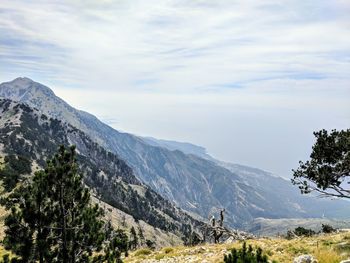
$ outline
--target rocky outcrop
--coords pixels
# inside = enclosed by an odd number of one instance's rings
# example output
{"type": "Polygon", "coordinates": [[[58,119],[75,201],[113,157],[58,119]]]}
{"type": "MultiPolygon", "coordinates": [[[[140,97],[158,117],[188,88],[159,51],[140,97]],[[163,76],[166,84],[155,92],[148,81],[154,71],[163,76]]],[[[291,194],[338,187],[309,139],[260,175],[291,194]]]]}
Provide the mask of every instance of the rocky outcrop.
{"type": "Polygon", "coordinates": [[[317,259],[316,259],[311,255],[303,255],[296,257],[293,261],[293,263],[318,263],[317,259]]]}

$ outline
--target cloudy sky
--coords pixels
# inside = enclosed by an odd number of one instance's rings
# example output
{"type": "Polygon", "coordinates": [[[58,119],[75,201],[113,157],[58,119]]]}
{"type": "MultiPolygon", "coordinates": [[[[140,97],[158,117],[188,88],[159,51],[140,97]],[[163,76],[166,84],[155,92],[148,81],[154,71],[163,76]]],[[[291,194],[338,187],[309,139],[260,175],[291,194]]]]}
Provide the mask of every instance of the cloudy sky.
{"type": "Polygon", "coordinates": [[[0,0],[0,82],[8,81],[19,76],[27,76],[52,88],[54,92],[74,106],[92,113],[119,130],[159,138],[190,142],[204,146],[213,155],[223,160],[259,167],[287,177],[291,175],[290,169],[297,167],[298,160],[307,158],[313,143],[313,130],[350,127],[350,2],[346,0],[237,1],[231,0],[178,0],[146,0],[34,1],[0,0]]]}

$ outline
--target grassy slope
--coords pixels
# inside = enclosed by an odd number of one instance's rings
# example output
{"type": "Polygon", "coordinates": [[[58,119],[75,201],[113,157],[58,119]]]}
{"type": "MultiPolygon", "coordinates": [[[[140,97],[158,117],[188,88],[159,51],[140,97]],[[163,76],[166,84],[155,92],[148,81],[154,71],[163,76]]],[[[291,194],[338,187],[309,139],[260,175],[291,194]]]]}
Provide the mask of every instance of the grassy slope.
{"type": "MultiPolygon", "coordinates": [[[[317,258],[320,263],[339,263],[342,259],[346,259],[350,257],[350,232],[346,233],[320,235],[315,237],[290,240],[275,238],[263,238],[246,242],[255,246],[260,246],[268,254],[270,259],[276,260],[280,263],[291,263],[294,257],[304,254],[311,254],[317,258]]],[[[241,243],[237,242],[233,244],[207,245],[203,245],[192,247],[185,247],[181,246],[177,247],[166,248],[156,251],[152,251],[145,249],[132,252],[129,257],[125,259],[125,263],[132,263],[168,262],[223,262],[223,255],[229,252],[232,247],[241,247],[241,243]]]]}

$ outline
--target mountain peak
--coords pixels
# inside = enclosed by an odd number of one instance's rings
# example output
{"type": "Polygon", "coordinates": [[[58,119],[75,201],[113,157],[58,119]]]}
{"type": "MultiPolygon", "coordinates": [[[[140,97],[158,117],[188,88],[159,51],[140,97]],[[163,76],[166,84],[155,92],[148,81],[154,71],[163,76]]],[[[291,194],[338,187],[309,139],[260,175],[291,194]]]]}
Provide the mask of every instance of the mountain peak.
{"type": "Polygon", "coordinates": [[[13,80],[8,82],[6,82],[6,83],[22,87],[25,88],[23,87],[28,87],[36,82],[33,81],[33,80],[27,77],[18,77],[13,80]]]}
{"type": "Polygon", "coordinates": [[[54,92],[49,88],[27,77],[19,77],[11,81],[0,84],[0,96],[14,100],[19,101],[25,101],[25,97],[42,97],[38,94],[45,94],[45,96],[54,96],[54,92]]]}
{"type": "Polygon", "coordinates": [[[31,83],[35,82],[31,79],[27,77],[18,77],[11,81],[12,82],[33,82],[31,83]]]}

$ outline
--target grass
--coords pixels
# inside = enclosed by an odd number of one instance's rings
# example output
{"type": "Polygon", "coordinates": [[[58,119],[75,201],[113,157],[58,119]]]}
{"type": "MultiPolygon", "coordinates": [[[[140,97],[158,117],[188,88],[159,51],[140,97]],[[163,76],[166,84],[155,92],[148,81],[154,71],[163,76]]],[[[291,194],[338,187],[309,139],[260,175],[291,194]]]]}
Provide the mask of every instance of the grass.
{"type": "MultiPolygon", "coordinates": [[[[290,263],[296,257],[303,254],[311,254],[317,259],[319,263],[338,263],[342,260],[350,258],[350,233],[339,233],[337,234],[329,234],[288,240],[280,238],[263,238],[255,240],[250,240],[246,243],[250,244],[254,247],[261,247],[268,256],[270,260],[275,260],[280,263],[290,263]]],[[[125,263],[131,263],[154,262],[170,258],[175,261],[170,262],[201,262],[205,261],[214,263],[223,262],[223,256],[228,253],[233,248],[239,248],[243,244],[240,242],[236,242],[232,244],[208,244],[191,247],[180,246],[163,248],[157,251],[149,251],[150,253],[139,252],[145,249],[138,250],[130,253],[129,257],[124,260],[125,263]]]]}
{"type": "Polygon", "coordinates": [[[149,249],[145,248],[141,249],[140,249],[136,251],[135,256],[146,256],[151,254],[153,252],[149,249]]]}
{"type": "Polygon", "coordinates": [[[337,253],[333,250],[329,249],[320,250],[322,249],[315,251],[313,255],[317,258],[320,263],[326,263],[324,262],[331,263],[339,263],[342,259],[342,257],[337,253]]]}

